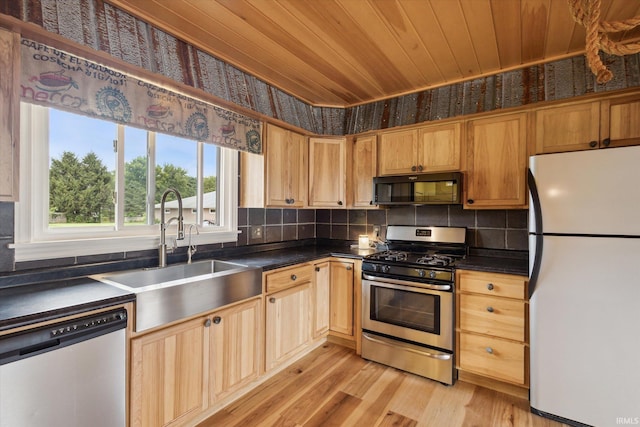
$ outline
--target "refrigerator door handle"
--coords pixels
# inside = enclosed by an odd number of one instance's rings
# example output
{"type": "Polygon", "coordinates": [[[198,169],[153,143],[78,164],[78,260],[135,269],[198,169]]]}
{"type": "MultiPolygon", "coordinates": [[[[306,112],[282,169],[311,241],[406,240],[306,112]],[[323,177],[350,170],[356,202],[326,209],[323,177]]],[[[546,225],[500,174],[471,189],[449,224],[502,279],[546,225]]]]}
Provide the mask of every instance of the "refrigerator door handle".
{"type": "Polygon", "coordinates": [[[540,268],[543,246],[543,231],[542,216],[539,196],[534,176],[530,168],[528,171],[528,183],[532,201],[532,207],[535,221],[533,234],[535,237],[535,247],[534,260],[529,281],[528,290],[529,288],[529,299],[533,295],[536,286],[540,268]]]}

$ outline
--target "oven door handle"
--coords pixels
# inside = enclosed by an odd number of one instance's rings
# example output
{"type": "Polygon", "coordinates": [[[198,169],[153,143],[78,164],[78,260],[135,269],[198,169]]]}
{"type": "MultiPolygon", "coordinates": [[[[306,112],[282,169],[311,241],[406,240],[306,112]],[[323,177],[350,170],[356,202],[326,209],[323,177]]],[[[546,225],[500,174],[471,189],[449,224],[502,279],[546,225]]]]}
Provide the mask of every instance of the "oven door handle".
{"type": "Polygon", "coordinates": [[[428,289],[442,291],[452,291],[452,285],[431,284],[427,283],[406,281],[396,279],[386,278],[388,277],[382,278],[365,274],[363,274],[363,279],[369,280],[374,282],[387,283],[410,286],[418,287],[428,289]]]}
{"type": "Polygon", "coordinates": [[[403,346],[399,341],[392,341],[379,336],[375,338],[363,331],[362,336],[363,338],[372,342],[388,346],[397,347],[402,347],[403,350],[415,353],[424,356],[435,359],[442,360],[449,360],[453,357],[451,354],[441,353],[430,353],[427,349],[419,351],[411,347],[403,346]]]}

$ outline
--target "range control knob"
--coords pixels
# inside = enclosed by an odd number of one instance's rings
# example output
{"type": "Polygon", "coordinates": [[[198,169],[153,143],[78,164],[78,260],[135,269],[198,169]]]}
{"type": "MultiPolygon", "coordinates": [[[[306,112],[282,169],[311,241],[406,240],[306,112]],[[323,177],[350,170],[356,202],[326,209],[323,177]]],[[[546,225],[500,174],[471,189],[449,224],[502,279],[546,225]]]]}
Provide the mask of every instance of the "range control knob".
{"type": "Polygon", "coordinates": [[[377,272],[379,269],[379,265],[377,264],[371,264],[371,267],[372,271],[377,272]]]}
{"type": "Polygon", "coordinates": [[[432,279],[434,279],[436,276],[436,272],[434,271],[430,271],[429,273],[429,277],[432,279]]]}
{"type": "Polygon", "coordinates": [[[381,271],[384,273],[388,273],[390,270],[390,266],[386,265],[384,265],[381,267],[381,271]]]}
{"type": "Polygon", "coordinates": [[[419,270],[418,271],[418,275],[419,277],[423,278],[427,275],[426,274],[425,270],[421,269],[419,270]]]}

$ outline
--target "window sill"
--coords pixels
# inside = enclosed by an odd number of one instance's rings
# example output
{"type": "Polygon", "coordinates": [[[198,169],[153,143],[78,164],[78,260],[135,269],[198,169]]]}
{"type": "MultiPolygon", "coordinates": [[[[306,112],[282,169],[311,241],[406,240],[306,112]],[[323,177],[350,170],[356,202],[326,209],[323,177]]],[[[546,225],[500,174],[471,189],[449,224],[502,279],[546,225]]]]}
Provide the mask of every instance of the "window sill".
{"type": "MultiPolygon", "coordinates": [[[[34,261],[38,260],[115,253],[121,253],[157,249],[159,245],[159,236],[136,236],[132,237],[106,238],[100,239],[83,239],[59,241],[20,243],[10,244],[9,248],[15,249],[15,262],[34,261]]],[[[192,244],[199,245],[232,242],[237,241],[238,230],[209,233],[201,232],[197,235],[192,235],[192,244]]],[[[178,241],[178,247],[187,246],[189,238],[187,234],[184,240],[178,241]]],[[[167,235],[166,241],[169,246],[173,244],[175,235],[167,235]]]]}

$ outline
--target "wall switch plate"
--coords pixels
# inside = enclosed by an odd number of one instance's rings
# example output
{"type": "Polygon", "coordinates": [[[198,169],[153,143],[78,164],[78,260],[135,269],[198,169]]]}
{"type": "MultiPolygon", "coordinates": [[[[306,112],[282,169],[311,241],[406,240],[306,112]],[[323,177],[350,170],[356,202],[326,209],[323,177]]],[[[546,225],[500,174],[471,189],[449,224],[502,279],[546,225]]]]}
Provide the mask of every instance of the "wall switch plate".
{"type": "Polygon", "coordinates": [[[251,239],[261,239],[263,235],[263,227],[261,226],[251,226],[250,229],[251,239]]]}

